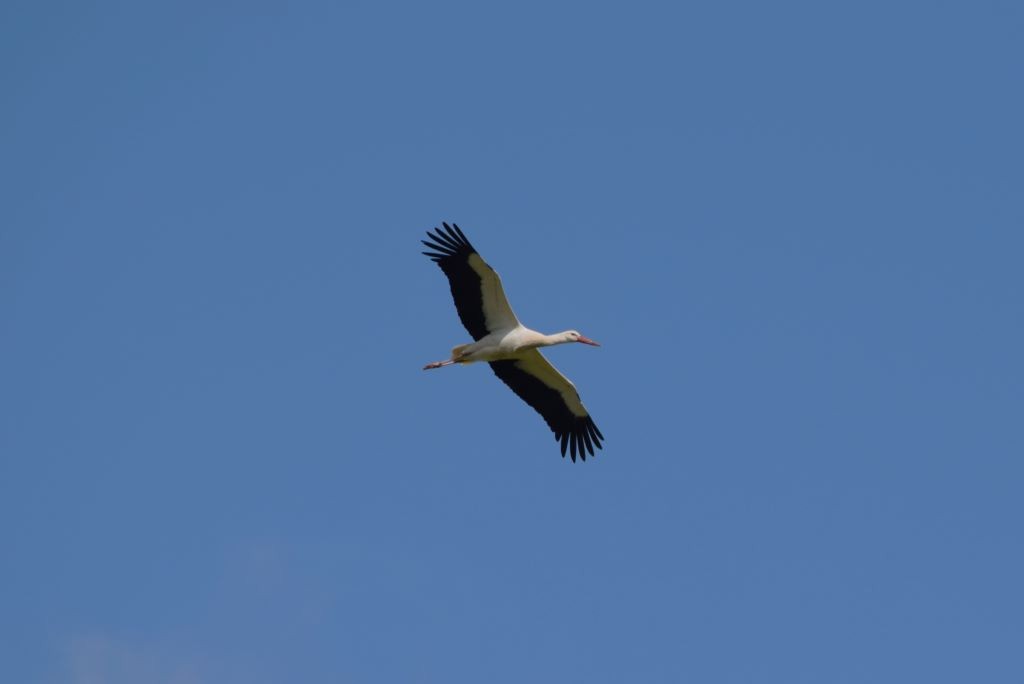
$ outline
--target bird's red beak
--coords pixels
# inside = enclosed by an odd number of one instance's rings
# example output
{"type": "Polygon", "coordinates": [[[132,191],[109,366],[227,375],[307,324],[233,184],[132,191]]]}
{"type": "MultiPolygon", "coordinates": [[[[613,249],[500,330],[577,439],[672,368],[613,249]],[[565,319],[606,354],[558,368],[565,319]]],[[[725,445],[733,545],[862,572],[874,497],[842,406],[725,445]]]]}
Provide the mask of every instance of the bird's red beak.
{"type": "Polygon", "coordinates": [[[601,345],[595,341],[585,337],[581,335],[577,341],[580,343],[598,347],[601,345]]]}

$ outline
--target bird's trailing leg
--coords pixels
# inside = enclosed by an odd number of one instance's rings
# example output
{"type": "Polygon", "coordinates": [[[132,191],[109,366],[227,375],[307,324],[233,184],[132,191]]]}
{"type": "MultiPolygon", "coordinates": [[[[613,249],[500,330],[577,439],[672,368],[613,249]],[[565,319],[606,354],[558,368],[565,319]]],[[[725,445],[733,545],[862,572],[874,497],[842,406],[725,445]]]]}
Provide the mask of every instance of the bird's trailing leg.
{"type": "Polygon", "coordinates": [[[452,349],[451,356],[448,360],[430,363],[424,366],[423,370],[433,369],[457,363],[465,363],[464,359],[468,349],[473,345],[469,344],[466,344],[457,346],[452,349]]]}

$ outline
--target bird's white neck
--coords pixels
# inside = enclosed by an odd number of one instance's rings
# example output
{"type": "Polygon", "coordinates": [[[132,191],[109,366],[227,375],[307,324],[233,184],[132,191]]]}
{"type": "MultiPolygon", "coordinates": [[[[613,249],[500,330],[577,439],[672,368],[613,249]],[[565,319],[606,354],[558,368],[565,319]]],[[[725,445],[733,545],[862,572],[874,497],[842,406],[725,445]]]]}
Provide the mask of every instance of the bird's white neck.
{"type": "Polygon", "coordinates": [[[540,347],[544,347],[551,346],[573,342],[570,336],[570,331],[563,332],[547,335],[537,332],[531,342],[534,342],[529,346],[540,347]]]}

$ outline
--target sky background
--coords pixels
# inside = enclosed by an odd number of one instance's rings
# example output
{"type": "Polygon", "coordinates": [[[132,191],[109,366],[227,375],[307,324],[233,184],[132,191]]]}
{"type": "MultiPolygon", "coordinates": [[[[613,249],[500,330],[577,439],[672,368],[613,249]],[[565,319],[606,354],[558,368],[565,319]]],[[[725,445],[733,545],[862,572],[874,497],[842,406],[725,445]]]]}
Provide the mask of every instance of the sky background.
{"type": "Polygon", "coordinates": [[[0,629],[0,680],[21,683],[401,682],[1016,683],[1024,681],[1024,362],[1024,9],[1019,2],[533,3],[8,2],[0,5],[0,629]],[[595,460],[564,461],[546,425],[482,366],[420,371],[466,339],[439,269],[419,253],[424,230],[454,220],[501,275],[514,308],[527,325],[547,332],[576,328],[604,345],[553,348],[547,356],[575,382],[608,442],[595,460]]]}

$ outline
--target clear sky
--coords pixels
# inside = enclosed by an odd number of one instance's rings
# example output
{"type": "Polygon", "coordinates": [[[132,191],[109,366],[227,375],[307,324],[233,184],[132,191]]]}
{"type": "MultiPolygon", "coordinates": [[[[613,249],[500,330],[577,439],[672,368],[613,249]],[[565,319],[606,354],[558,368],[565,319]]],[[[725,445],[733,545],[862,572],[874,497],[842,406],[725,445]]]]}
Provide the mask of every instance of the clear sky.
{"type": "Polygon", "coordinates": [[[1024,680],[1024,411],[1024,9],[1019,2],[439,3],[7,2],[0,5],[0,644],[0,680],[17,683],[409,682],[1018,683],[1024,680]],[[482,366],[420,371],[466,339],[439,269],[420,253],[423,230],[455,220],[502,277],[514,308],[527,325],[548,332],[574,328],[604,345],[556,347],[547,355],[577,386],[608,441],[596,460],[570,464],[541,420],[482,366]]]}

